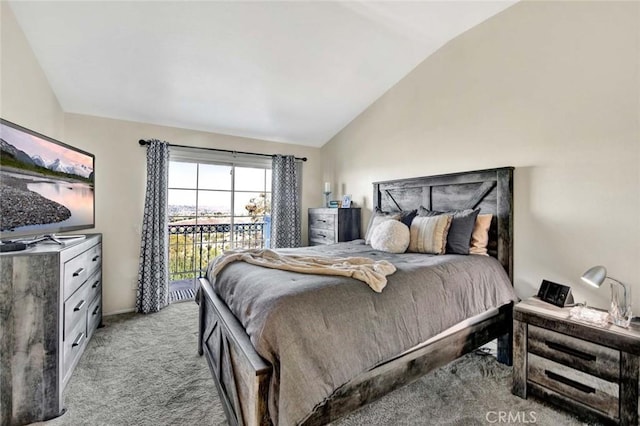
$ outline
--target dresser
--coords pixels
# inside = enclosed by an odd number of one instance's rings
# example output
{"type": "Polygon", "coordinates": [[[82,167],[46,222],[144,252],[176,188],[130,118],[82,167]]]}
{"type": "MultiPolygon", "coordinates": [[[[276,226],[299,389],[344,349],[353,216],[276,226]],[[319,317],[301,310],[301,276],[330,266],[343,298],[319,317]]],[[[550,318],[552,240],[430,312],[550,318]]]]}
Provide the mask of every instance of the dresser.
{"type": "Polygon", "coordinates": [[[0,364],[0,425],[21,425],[49,419],[64,413],[63,392],[86,346],[102,319],[102,247],[100,234],[90,234],[84,239],[67,242],[64,247],[54,243],[40,243],[35,247],[22,251],[0,254],[0,364]]]}
{"type": "Polygon", "coordinates": [[[546,303],[535,297],[515,305],[514,312],[513,392],[524,399],[530,395],[554,404],[584,417],[597,424],[638,425],[638,402],[640,331],[634,324],[627,330],[611,324],[601,327],[568,318],[570,308],[560,308],[546,303]]]}
{"type": "Polygon", "coordinates": [[[310,208],[308,211],[308,230],[309,244],[312,245],[333,244],[333,243],[349,241],[360,238],[361,216],[361,208],[310,208]]]}

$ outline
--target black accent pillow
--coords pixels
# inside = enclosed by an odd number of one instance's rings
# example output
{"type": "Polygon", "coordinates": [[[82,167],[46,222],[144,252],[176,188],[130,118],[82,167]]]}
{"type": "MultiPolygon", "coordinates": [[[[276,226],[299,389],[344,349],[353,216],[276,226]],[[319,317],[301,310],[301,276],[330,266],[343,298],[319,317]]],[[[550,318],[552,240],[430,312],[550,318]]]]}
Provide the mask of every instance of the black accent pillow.
{"type": "Polygon", "coordinates": [[[415,210],[406,211],[402,211],[401,213],[402,215],[400,221],[406,225],[410,228],[412,220],[417,216],[417,209],[413,209],[415,210]]]}
{"type": "Polygon", "coordinates": [[[452,219],[447,238],[446,251],[447,254],[459,254],[468,255],[469,253],[471,238],[476,219],[481,209],[469,209],[444,212],[429,210],[420,205],[417,216],[435,216],[445,214],[451,215],[452,219]]]}

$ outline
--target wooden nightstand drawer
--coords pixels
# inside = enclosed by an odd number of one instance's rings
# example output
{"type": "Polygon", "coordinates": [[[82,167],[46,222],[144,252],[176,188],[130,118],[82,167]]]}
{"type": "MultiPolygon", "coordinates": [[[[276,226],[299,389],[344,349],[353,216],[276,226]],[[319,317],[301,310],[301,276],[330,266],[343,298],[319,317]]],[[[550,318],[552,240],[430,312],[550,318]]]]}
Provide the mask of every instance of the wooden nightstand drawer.
{"type": "Polygon", "coordinates": [[[322,214],[309,214],[309,228],[324,229],[333,230],[335,225],[336,215],[322,214]]]}
{"type": "Polygon", "coordinates": [[[619,388],[617,384],[597,378],[591,375],[557,363],[530,353],[528,363],[528,380],[555,391],[580,403],[594,408],[612,418],[618,418],[618,402],[619,388]]]}
{"type": "Polygon", "coordinates": [[[620,352],[610,348],[535,326],[529,324],[528,331],[528,348],[529,352],[571,367],[609,381],[619,381],[620,352]]]}
{"type": "Polygon", "coordinates": [[[330,244],[335,243],[335,235],[333,229],[329,229],[309,228],[309,240],[314,243],[321,244],[330,244]]]}

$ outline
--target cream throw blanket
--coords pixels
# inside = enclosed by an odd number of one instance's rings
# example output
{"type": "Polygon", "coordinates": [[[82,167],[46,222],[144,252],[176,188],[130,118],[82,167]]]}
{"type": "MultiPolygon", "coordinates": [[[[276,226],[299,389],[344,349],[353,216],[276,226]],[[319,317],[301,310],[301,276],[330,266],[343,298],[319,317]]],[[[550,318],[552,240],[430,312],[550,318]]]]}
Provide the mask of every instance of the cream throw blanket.
{"type": "Polygon", "coordinates": [[[269,249],[252,249],[250,250],[229,250],[214,259],[209,267],[209,271],[214,277],[228,264],[235,261],[242,261],[259,266],[308,274],[344,276],[350,277],[365,282],[375,291],[381,293],[387,283],[386,276],[396,272],[395,266],[386,260],[375,261],[364,257],[349,257],[339,258],[281,254],[269,249]]]}

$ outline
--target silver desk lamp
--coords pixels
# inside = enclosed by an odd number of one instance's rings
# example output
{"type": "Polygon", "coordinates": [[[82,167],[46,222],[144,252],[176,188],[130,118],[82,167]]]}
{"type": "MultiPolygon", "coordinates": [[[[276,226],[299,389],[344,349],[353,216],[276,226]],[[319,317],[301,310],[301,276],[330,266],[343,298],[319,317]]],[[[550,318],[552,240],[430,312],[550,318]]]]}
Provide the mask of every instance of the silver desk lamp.
{"type": "Polygon", "coordinates": [[[632,317],[631,300],[631,295],[630,288],[621,282],[607,275],[607,269],[603,266],[594,266],[585,272],[581,277],[582,281],[594,287],[599,288],[607,278],[611,281],[611,303],[609,312],[612,322],[617,325],[628,329],[632,317]]]}

